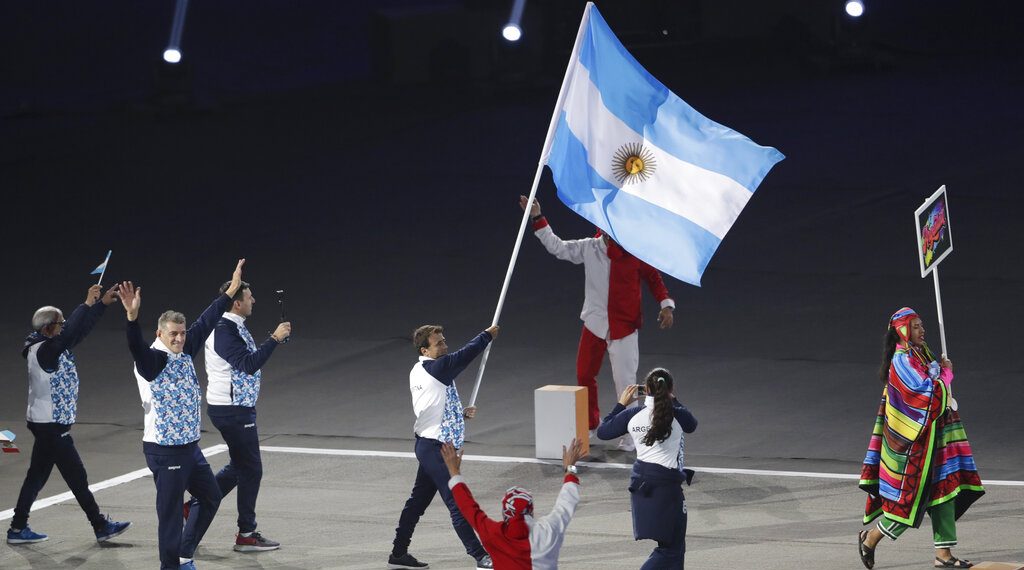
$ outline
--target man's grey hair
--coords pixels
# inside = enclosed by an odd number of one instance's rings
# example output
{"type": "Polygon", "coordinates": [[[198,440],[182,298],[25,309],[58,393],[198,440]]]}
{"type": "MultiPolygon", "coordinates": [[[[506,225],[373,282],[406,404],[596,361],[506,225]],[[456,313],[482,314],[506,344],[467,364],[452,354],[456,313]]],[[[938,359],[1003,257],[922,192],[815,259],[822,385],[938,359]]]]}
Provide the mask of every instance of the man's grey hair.
{"type": "Polygon", "coordinates": [[[186,324],[186,319],[185,315],[179,312],[171,310],[168,310],[161,314],[158,320],[158,328],[162,330],[166,330],[165,325],[171,322],[181,324],[186,324]]]}
{"type": "Polygon", "coordinates": [[[63,318],[63,314],[61,310],[52,306],[45,306],[38,309],[34,314],[32,320],[32,324],[33,330],[38,331],[47,326],[56,323],[63,318]]]}

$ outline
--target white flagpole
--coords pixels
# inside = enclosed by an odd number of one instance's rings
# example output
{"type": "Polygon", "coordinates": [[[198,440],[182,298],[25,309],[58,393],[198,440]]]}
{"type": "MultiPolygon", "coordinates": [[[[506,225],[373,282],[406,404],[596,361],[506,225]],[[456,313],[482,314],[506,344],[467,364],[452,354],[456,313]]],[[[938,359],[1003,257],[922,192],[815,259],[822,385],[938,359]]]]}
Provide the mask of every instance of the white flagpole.
{"type": "Polygon", "coordinates": [[[97,285],[100,285],[104,276],[107,265],[111,256],[112,250],[108,250],[108,253],[103,264],[103,269],[98,280],[97,285]]]}
{"type": "MultiPolygon", "coordinates": [[[[549,125],[531,189],[521,222],[511,257],[500,293],[492,324],[497,326],[511,279],[518,256],[521,244],[542,173],[547,161],[554,132],[556,128],[574,65],[578,55],[581,40],[585,30],[593,3],[589,1],[585,8],[563,80],[549,125]]],[[[469,406],[474,406],[477,398],[491,347],[489,344],[481,356],[481,360],[469,406]]]]}

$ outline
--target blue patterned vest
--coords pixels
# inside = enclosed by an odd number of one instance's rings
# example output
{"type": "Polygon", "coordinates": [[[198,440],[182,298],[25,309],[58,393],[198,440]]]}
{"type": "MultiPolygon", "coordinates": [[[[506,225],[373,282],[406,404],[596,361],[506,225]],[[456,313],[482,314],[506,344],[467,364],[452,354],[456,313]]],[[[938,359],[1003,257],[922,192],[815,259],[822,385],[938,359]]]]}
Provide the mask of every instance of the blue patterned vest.
{"type": "MultiPolygon", "coordinates": [[[[232,399],[232,405],[251,407],[255,407],[259,395],[262,372],[260,370],[251,375],[232,367],[231,371],[232,399]]],[[[254,339],[243,323],[236,324],[240,335],[244,341],[250,353],[255,353],[257,349],[254,339]]]]}
{"type": "Polygon", "coordinates": [[[201,392],[192,357],[182,352],[177,358],[170,354],[167,364],[161,373],[150,383],[156,422],[156,437],[158,445],[183,445],[200,440],[200,418],[201,392]]]}
{"type": "Polygon", "coordinates": [[[59,356],[58,367],[50,377],[51,397],[53,408],[53,421],[65,425],[75,424],[77,412],[77,402],[79,395],[79,379],[74,355],[70,350],[66,350],[59,356]]]}
{"type": "Polygon", "coordinates": [[[442,442],[449,442],[457,449],[463,448],[465,431],[464,410],[462,405],[454,382],[446,388],[446,397],[440,425],[440,433],[438,440],[442,442]]]}

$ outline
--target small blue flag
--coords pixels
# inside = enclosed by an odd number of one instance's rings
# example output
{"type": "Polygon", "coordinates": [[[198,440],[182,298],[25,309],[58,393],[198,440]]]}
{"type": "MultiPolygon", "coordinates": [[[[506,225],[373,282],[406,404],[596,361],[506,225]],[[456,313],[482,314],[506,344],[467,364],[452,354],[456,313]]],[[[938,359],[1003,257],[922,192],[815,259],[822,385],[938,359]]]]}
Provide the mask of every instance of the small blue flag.
{"type": "Polygon", "coordinates": [[[108,250],[105,259],[89,274],[102,274],[105,270],[108,262],[111,256],[112,250],[108,250]]]}

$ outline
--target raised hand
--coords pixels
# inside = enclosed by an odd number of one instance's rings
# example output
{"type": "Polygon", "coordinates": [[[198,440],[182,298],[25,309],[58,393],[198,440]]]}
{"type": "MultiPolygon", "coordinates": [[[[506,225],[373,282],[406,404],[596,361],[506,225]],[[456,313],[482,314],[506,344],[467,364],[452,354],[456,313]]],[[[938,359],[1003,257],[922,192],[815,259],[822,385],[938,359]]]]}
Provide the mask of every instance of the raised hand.
{"type": "Polygon", "coordinates": [[[576,463],[583,455],[583,442],[575,437],[568,447],[562,445],[563,455],[563,467],[566,468],[576,463]]]}
{"type": "Polygon", "coordinates": [[[279,343],[282,343],[290,337],[291,331],[291,326],[290,322],[281,322],[277,327],[271,336],[279,343]]]}
{"type": "Polygon", "coordinates": [[[125,309],[128,320],[133,321],[137,319],[141,303],[141,287],[135,288],[132,282],[126,281],[117,286],[117,293],[125,309]]]}
{"type": "Polygon", "coordinates": [[[88,289],[86,298],[84,302],[87,306],[92,306],[100,298],[101,290],[101,285],[95,284],[88,289]]]}
{"type": "Polygon", "coordinates": [[[493,325],[484,330],[492,336],[492,340],[496,339],[499,333],[500,329],[499,325],[493,325]]]}
{"type": "Polygon", "coordinates": [[[238,291],[241,286],[242,278],[242,269],[246,260],[243,258],[238,260],[236,267],[233,273],[229,287],[224,293],[230,297],[233,297],[238,291]]]}
{"type": "Polygon", "coordinates": [[[638,385],[634,384],[631,384],[622,392],[619,399],[619,403],[623,405],[623,406],[627,406],[636,399],[636,394],[638,385]]]}
{"type": "Polygon", "coordinates": [[[454,477],[455,476],[460,475],[460,470],[463,451],[461,450],[456,450],[451,443],[444,443],[441,448],[441,455],[448,469],[450,476],[454,477]]]}
{"type": "MultiPolygon", "coordinates": [[[[531,206],[530,213],[530,217],[536,217],[541,215],[541,206],[535,197],[531,206]]],[[[524,211],[526,208],[526,206],[529,199],[525,196],[521,195],[519,202],[520,206],[524,211]]]]}
{"type": "Polygon", "coordinates": [[[117,293],[118,285],[114,284],[104,293],[101,299],[102,303],[108,306],[114,302],[117,298],[117,293]]]}

